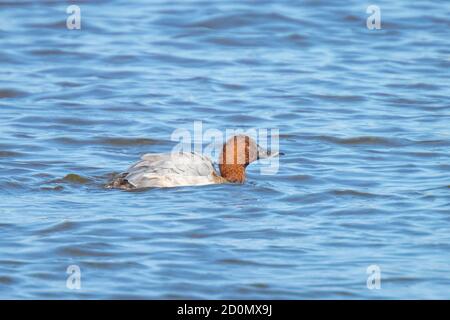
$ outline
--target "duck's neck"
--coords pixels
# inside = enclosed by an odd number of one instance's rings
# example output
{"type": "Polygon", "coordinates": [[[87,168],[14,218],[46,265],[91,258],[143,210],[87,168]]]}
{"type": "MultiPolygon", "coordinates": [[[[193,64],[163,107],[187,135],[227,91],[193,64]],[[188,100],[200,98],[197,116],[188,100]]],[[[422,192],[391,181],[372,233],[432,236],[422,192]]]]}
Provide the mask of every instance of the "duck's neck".
{"type": "Polygon", "coordinates": [[[232,164],[220,164],[219,167],[221,176],[228,181],[234,183],[243,183],[245,180],[245,167],[244,165],[232,164]]]}

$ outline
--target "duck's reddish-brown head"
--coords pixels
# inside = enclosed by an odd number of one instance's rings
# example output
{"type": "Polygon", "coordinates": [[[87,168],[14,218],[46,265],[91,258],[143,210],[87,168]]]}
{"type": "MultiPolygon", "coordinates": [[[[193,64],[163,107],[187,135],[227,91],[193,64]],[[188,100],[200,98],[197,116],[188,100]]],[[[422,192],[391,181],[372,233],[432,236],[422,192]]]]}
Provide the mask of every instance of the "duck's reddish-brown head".
{"type": "Polygon", "coordinates": [[[221,176],[230,182],[237,183],[243,183],[245,180],[245,168],[251,163],[261,158],[266,158],[271,156],[271,154],[259,146],[251,137],[244,135],[236,135],[229,139],[224,145],[221,153],[219,157],[219,167],[221,176]]]}

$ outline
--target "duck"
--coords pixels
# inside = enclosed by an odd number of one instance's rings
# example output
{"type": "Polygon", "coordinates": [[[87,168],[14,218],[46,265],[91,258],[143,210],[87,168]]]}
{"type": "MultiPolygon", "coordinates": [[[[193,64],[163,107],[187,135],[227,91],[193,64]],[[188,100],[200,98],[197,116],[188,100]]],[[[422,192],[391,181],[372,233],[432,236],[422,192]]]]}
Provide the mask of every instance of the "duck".
{"type": "Polygon", "coordinates": [[[143,155],[140,160],[129,167],[126,171],[115,176],[105,187],[109,188],[129,190],[148,188],[161,188],[231,183],[244,183],[246,179],[246,167],[250,164],[258,160],[283,155],[283,153],[269,151],[259,146],[250,136],[244,135],[235,135],[225,142],[220,153],[218,161],[219,172],[216,171],[213,161],[208,157],[196,152],[149,153],[143,155]]]}

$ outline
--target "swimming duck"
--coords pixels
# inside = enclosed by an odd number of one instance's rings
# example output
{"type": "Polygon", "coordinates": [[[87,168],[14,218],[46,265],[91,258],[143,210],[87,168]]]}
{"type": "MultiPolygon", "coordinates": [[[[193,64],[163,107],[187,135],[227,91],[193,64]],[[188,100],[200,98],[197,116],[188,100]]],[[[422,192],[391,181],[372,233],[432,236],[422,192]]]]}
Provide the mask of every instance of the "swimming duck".
{"type": "Polygon", "coordinates": [[[159,154],[146,154],[141,157],[141,160],[132,165],[126,172],[120,174],[107,184],[106,188],[118,188],[127,190],[154,187],[171,187],[201,185],[228,183],[243,183],[246,177],[245,170],[249,164],[259,159],[267,158],[277,156],[283,154],[278,152],[272,153],[260,147],[251,137],[243,135],[236,135],[229,139],[223,146],[219,159],[219,165],[220,175],[216,172],[212,160],[208,157],[195,152],[184,152],[159,154]]]}

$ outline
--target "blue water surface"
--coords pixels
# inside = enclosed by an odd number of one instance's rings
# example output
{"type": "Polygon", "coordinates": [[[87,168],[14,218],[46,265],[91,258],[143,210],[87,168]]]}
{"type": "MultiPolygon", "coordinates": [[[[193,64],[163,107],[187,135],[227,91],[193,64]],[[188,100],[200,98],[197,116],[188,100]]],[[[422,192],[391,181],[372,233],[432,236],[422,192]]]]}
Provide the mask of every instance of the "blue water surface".
{"type": "Polygon", "coordinates": [[[450,1],[332,1],[328,0],[282,1],[179,0],[139,1],[10,1],[0,0],[0,299],[99,299],[108,298],[169,299],[369,299],[450,298],[450,1]],[[112,174],[122,171],[147,152],[169,152],[176,144],[170,137],[177,128],[192,130],[194,121],[202,121],[203,129],[279,128],[280,150],[285,153],[276,175],[260,175],[261,164],[250,165],[246,184],[158,189],[130,192],[103,188],[112,174]],[[73,3],[81,8],[81,30],[66,29],[67,7],[73,3]],[[368,30],[366,8],[373,3],[381,9],[381,29],[368,30]],[[381,289],[367,289],[367,267],[374,265],[381,271],[381,289]],[[73,289],[67,270],[73,264],[81,270],[81,289],[73,289]]]}

